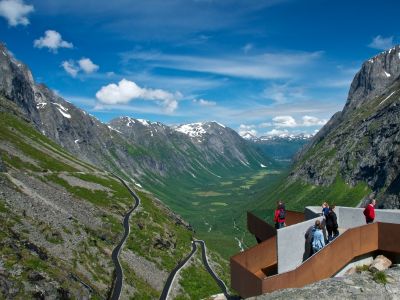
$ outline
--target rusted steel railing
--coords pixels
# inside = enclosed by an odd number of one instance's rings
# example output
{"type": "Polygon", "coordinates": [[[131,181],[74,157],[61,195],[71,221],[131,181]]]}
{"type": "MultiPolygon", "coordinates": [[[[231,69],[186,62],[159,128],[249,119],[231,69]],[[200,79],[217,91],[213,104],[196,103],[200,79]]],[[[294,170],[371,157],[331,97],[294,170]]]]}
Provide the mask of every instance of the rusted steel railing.
{"type": "Polygon", "coordinates": [[[276,258],[276,237],[273,237],[235,256],[231,257],[231,279],[232,287],[244,298],[255,296],[281,289],[301,287],[308,284],[333,276],[355,258],[365,254],[382,252],[392,254],[400,254],[400,240],[394,237],[400,236],[400,224],[384,223],[375,223],[371,224],[349,229],[313,256],[307,260],[294,270],[280,274],[269,276],[262,270],[273,265],[276,258]]]}

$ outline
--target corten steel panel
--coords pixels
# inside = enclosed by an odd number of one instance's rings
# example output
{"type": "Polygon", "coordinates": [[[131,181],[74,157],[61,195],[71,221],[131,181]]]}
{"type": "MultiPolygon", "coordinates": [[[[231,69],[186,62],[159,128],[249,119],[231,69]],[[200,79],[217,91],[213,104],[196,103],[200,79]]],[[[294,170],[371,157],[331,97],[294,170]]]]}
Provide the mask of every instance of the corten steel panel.
{"type": "Polygon", "coordinates": [[[232,277],[231,275],[231,286],[243,297],[249,297],[253,295],[258,295],[262,294],[262,279],[258,278],[256,275],[249,271],[237,262],[231,258],[230,263],[232,277]]]}
{"type": "Polygon", "coordinates": [[[378,223],[379,229],[379,249],[381,250],[388,251],[396,253],[400,253],[400,224],[378,223]]]}
{"type": "MultiPolygon", "coordinates": [[[[254,274],[263,268],[271,266],[277,263],[276,240],[276,235],[268,240],[256,245],[251,248],[232,257],[231,256],[231,261],[233,260],[241,265],[254,274]]],[[[235,275],[231,269],[231,276],[235,275]]]]}
{"type": "Polygon", "coordinates": [[[296,269],[285,273],[269,277],[263,280],[262,293],[271,292],[279,289],[300,287],[332,276],[350,262],[355,257],[378,250],[378,223],[367,225],[351,229],[345,232],[326,247],[306,261],[296,269]]]}
{"type": "Polygon", "coordinates": [[[288,226],[300,223],[304,221],[305,221],[305,217],[304,213],[300,212],[293,211],[287,210],[286,211],[286,219],[285,221],[287,226],[288,226]]]}
{"type": "MultiPolygon", "coordinates": [[[[233,287],[244,297],[256,296],[262,293],[270,292],[285,288],[294,288],[303,286],[333,276],[356,257],[379,250],[388,251],[392,253],[400,253],[400,240],[397,238],[400,233],[400,224],[382,223],[374,223],[350,229],[346,231],[320,251],[294,270],[284,273],[268,277],[262,280],[262,287],[260,292],[258,284],[259,280],[256,276],[253,277],[257,284],[248,282],[252,277],[247,274],[246,281],[246,285],[240,285],[240,291],[232,284],[233,287]]],[[[232,264],[232,260],[243,268],[243,264],[251,266],[252,271],[263,267],[262,258],[258,257],[254,258],[253,255],[259,255],[263,245],[271,244],[267,241],[250,249],[230,259],[232,264]],[[256,262],[262,262],[258,267],[253,264],[256,262]],[[241,262],[235,262],[236,259],[241,262]]],[[[232,277],[236,279],[231,281],[236,285],[240,284],[240,278],[233,270],[232,277]]]]}
{"type": "Polygon", "coordinates": [[[250,212],[247,212],[247,227],[249,232],[256,236],[259,240],[264,241],[276,235],[277,230],[272,226],[266,222],[262,219],[256,216],[250,212]]]}

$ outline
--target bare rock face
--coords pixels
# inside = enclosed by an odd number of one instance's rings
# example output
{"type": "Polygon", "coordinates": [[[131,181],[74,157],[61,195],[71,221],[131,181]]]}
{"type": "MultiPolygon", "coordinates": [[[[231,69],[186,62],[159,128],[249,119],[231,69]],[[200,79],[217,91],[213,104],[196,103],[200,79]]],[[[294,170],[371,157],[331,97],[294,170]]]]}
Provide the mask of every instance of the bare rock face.
{"type": "Polygon", "coordinates": [[[390,86],[393,82],[397,80],[400,74],[400,44],[398,46],[383,52],[363,63],[360,71],[355,76],[351,85],[347,102],[343,111],[346,114],[360,107],[373,97],[377,96],[390,86]]]}
{"type": "Polygon", "coordinates": [[[389,259],[382,255],[380,255],[376,257],[369,268],[370,271],[373,272],[382,271],[388,269],[392,264],[392,263],[389,259]]]}
{"type": "Polygon", "coordinates": [[[366,183],[373,194],[377,197],[380,208],[400,208],[400,46],[397,46],[372,58],[364,63],[352,82],[347,102],[342,112],[336,113],[331,119],[302,151],[296,159],[295,167],[289,177],[289,181],[302,181],[313,185],[330,186],[339,177],[352,187],[361,182],[366,183]]]}

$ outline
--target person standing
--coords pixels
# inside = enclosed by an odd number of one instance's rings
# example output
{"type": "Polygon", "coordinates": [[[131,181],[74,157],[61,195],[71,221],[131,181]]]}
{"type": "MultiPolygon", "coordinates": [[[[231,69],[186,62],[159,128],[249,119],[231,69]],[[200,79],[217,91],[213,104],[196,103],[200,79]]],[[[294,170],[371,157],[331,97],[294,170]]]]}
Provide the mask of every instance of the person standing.
{"type": "Polygon", "coordinates": [[[366,223],[369,224],[369,223],[373,223],[375,218],[375,210],[376,200],[374,199],[372,199],[368,205],[365,208],[363,212],[364,215],[366,219],[366,223]]]}
{"type": "Polygon", "coordinates": [[[275,211],[274,216],[275,228],[278,229],[285,227],[285,221],[286,213],[284,204],[282,201],[278,201],[277,204],[277,208],[275,211]]]}
{"type": "Polygon", "coordinates": [[[322,205],[322,216],[326,217],[324,218],[326,219],[329,213],[329,206],[327,202],[324,202],[322,205]]]}
{"type": "Polygon", "coordinates": [[[320,220],[316,220],[315,223],[315,225],[313,231],[312,242],[312,246],[313,254],[314,254],[320,250],[325,246],[325,242],[324,237],[322,231],[322,226],[320,222],[320,220]]]}
{"type": "Polygon", "coordinates": [[[332,241],[335,238],[339,235],[338,228],[337,217],[335,211],[334,213],[335,207],[335,205],[331,205],[333,206],[329,207],[329,212],[326,218],[326,227],[328,234],[328,242],[332,241]]]}

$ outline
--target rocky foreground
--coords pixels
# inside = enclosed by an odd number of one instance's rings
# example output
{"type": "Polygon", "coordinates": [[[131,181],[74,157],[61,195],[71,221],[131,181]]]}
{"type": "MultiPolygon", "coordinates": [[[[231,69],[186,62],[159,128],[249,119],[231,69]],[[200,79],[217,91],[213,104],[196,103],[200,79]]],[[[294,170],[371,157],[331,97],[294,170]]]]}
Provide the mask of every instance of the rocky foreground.
{"type": "Polygon", "coordinates": [[[386,276],[374,276],[373,272],[365,271],[344,277],[327,279],[301,288],[289,289],[278,291],[253,298],[252,299],[262,300],[279,299],[400,299],[400,265],[397,265],[383,272],[386,276]],[[381,283],[382,277],[386,278],[387,283],[381,283]]]}

